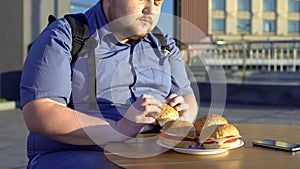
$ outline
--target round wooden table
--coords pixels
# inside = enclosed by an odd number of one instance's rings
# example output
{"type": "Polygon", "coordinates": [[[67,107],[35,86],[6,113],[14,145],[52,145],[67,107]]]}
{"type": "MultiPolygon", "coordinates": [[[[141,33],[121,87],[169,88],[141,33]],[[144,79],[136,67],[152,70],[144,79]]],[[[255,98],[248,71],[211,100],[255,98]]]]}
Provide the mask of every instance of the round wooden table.
{"type": "Polygon", "coordinates": [[[256,169],[260,168],[265,169],[295,169],[300,167],[300,152],[289,152],[253,146],[252,141],[264,139],[272,139],[297,143],[300,143],[300,126],[273,125],[263,124],[234,124],[239,130],[242,136],[242,140],[246,143],[242,147],[230,150],[221,154],[209,155],[193,155],[180,153],[162,147],[156,144],[157,139],[157,135],[139,135],[138,137],[122,143],[110,143],[105,148],[105,155],[108,160],[121,167],[132,169],[186,169],[238,169],[256,169]]]}

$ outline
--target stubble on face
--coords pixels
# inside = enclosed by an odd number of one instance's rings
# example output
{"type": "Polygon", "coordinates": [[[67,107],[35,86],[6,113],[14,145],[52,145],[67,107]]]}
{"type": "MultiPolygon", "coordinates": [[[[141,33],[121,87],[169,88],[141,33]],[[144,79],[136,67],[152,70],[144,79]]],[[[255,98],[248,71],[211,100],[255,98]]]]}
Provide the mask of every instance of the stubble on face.
{"type": "Polygon", "coordinates": [[[125,39],[136,40],[145,37],[154,27],[156,23],[153,18],[153,14],[138,14],[128,15],[131,13],[127,10],[131,8],[124,8],[122,4],[121,4],[116,1],[111,1],[111,2],[107,9],[106,16],[108,19],[110,23],[110,27],[120,40],[125,39]],[[121,12],[119,11],[123,11],[123,13],[121,12]]]}

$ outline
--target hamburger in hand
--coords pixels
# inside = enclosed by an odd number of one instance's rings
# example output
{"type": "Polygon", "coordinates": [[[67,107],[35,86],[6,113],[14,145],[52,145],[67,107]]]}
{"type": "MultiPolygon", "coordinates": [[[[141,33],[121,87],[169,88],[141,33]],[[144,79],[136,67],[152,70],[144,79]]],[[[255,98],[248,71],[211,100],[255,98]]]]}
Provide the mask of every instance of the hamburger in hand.
{"type": "Polygon", "coordinates": [[[163,127],[159,135],[159,138],[160,142],[164,144],[172,147],[181,148],[188,148],[195,145],[195,141],[196,133],[195,129],[192,123],[182,120],[178,119],[176,120],[168,121],[163,127]]]}
{"type": "Polygon", "coordinates": [[[156,117],[156,119],[160,125],[161,126],[165,126],[163,125],[169,121],[176,120],[179,116],[179,115],[178,111],[169,105],[165,103],[163,103],[163,107],[160,114],[156,117]]]}
{"type": "Polygon", "coordinates": [[[202,144],[203,147],[207,149],[224,148],[230,148],[238,146],[240,143],[239,137],[240,138],[241,138],[240,134],[238,130],[234,125],[230,124],[222,124],[220,125],[213,125],[208,127],[202,130],[204,131],[201,132],[212,132],[211,136],[203,143],[202,144]]]}

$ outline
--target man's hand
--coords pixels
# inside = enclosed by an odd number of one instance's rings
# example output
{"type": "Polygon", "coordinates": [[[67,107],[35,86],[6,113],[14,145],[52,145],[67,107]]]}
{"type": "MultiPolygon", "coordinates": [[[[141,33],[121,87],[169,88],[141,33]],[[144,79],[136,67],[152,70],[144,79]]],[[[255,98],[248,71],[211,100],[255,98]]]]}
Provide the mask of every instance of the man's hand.
{"type": "Polygon", "coordinates": [[[145,125],[149,124],[153,124],[157,122],[156,121],[155,117],[161,112],[162,107],[162,103],[150,95],[142,94],[129,108],[121,120],[117,121],[116,126],[117,127],[119,132],[128,136],[133,136],[139,133],[145,125]]]}
{"type": "Polygon", "coordinates": [[[142,96],[137,99],[137,101],[133,103],[127,111],[123,118],[125,118],[130,121],[134,123],[143,124],[151,124],[155,123],[156,119],[154,118],[161,112],[162,106],[163,106],[161,102],[150,95],[143,94],[142,96]]]}
{"type": "Polygon", "coordinates": [[[185,101],[184,97],[183,96],[179,96],[175,94],[171,94],[166,100],[167,101],[165,102],[174,108],[179,112],[179,116],[181,117],[182,116],[188,112],[189,112],[189,106],[185,101]]]}
{"type": "Polygon", "coordinates": [[[175,94],[171,94],[166,100],[166,103],[175,108],[179,113],[180,118],[181,118],[188,121],[192,123],[195,119],[197,115],[198,111],[198,108],[196,100],[194,94],[190,94],[185,96],[179,96],[175,94]]]}

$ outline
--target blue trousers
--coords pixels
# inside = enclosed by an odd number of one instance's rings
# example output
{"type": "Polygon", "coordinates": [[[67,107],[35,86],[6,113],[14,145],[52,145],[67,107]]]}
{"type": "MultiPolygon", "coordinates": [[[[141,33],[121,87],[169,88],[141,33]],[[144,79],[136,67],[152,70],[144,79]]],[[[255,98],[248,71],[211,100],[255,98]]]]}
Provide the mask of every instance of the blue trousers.
{"type": "Polygon", "coordinates": [[[107,159],[105,157],[103,152],[97,151],[61,151],[59,152],[54,152],[43,154],[38,155],[31,159],[28,164],[27,169],[119,169],[122,167],[119,167],[111,162],[107,159]]]}

